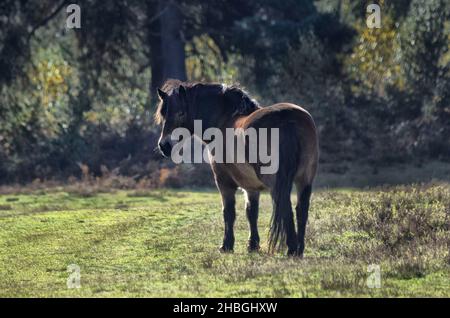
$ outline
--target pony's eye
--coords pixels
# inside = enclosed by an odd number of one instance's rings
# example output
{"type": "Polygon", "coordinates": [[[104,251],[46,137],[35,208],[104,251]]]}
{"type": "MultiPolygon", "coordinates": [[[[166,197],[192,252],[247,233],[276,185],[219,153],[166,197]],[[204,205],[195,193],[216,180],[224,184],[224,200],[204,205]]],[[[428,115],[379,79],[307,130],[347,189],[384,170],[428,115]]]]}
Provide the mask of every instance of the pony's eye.
{"type": "Polygon", "coordinates": [[[164,103],[161,109],[161,114],[163,117],[167,115],[167,109],[168,111],[167,105],[168,104],[164,103]]]}
{"type": "Polygon", "coordinates": [[[183,112],[178,112],[176,115],[176,119],[175,119],[177,123],[181,125],[182,124],[183,124],[186,118],[185,113],[183,112]]]}

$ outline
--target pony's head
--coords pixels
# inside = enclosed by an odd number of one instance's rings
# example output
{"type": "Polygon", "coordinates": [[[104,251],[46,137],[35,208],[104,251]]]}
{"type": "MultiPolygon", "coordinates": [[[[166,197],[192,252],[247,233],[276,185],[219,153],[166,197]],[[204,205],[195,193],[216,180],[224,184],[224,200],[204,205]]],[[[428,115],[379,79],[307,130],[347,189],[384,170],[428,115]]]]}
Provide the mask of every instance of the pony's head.
{"type": "Polygon", "coordinates": [[[203,130],[211,127],[220,128],[226,123],[238,117],[248,115],[260,107],[247,93],[237,86],[227,86],[222,84],[212,83],[187,83],[176,80],[169,80],[164,83],[163,87],[157,90],[160,101],[155,114],[155,122],[162,127],[161,135],[158,144],[158,146],[163,155],[170,156],[173,144],[171,138],[172,131],[178,128],[186,128],[193,134],[193,124],[194,120],[201,120],[203,125],[203,130]]]}
{"type": "Polygon", "coordinates": [[[187,123],[187,106],[186,89],[179,80],[168,80],[163,86],[162,88],[158,88],[157,91],[160,101],[157,108],[154,118],[156,123],[162,127],[161,131],[161,135],[158,142],[158,146],[162,154],[167,157],[171,155],[172,145],[171,134],[174,129],[181,127],[186,127],[187,123]]]}

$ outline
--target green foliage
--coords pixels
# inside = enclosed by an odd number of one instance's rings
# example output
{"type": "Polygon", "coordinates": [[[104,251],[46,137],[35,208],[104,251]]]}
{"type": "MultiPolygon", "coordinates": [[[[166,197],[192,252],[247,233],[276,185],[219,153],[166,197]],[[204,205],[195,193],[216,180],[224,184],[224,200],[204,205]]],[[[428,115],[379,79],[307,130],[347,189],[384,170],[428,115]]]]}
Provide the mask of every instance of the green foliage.
{"type": "Polygon", "coordinates": [[[351,76],[355,81],[351,88],[358,94],[365,94],[374,92],[384,96],[386,87],[393,86],[401,88],[404,85],[403,80],[402,70],[399,64],[400,47],[399,40],[398,28],[393,19],[387,14],[383,14],[382,28],[368,28],[362,20],[356,27],[358,34],[358,40],[353,49],[352,55],[351,53],[344,62],[351,76]]]}
{"type": "Polygon", "coordinates": [[[225,62],[217,45],[212,39],[206,35],[195,37],[186,45],[186,55],[187,53],[186,64],[188,78],[194,81],[217,82],[232,83],[238,74],[238,70],[233,61],[234,55],[228,56],[227,62],[225,62]]]}
{"type": "Polygon", "coordinates": [[[436,82],[440,77],[449,76],[448,72],[449,68],[448,61],[444,61],[444,57],[450,48],[448,23],[450,16],[450,6],[447,1],[437,0],[432,0],[425,3],[421,1],[412,1],[410,7],[408,14],[404,21],[402,40],[402,63],[408,82],[415,94],[430,95],[436,86],[436,82]]]}
{"type": "MultiPolygon", "coordinates": [[[[333,162],[337,160],[361,160],[377,165],[404,160],[449,159],[450,118],[449,39],[449,4],[443,0],[420,1],[410,0],[393,1],[379,0],[382,10],[382,29],[368,29],[365,25],[367,1],[294,0],[284,1],[265,0],[261,1],[216,0],[207,3],[203,1],[178,1],[182,16],[180,35],[185,46],[185,62],[188,79],[242,84],[264,105],[284,101],[300,104],[312,113],[320,132],[322,162],[333,162]]],[[[155,99],[154,89],[164,80],[161,65],[167,63],[161,53],[161,26],[171,22],[163,18],[164,1],[123,1],[111,2],[79,1],[82,11],[82,28],[78,31],[65,29],[65,13],[60,4],[51,1],[25,2],[6,0],[0,6],[0,182],[29,181],[35,178],[66,178],[72,175],[80,176],[79,163],[87,164],[94,173],[100,174],[102,164],[111,169],[119,167],[122,173],[140,170],[132,167],[159,167],[152,149],[156,146],[157,132],[151,120],[155,99]]]]}

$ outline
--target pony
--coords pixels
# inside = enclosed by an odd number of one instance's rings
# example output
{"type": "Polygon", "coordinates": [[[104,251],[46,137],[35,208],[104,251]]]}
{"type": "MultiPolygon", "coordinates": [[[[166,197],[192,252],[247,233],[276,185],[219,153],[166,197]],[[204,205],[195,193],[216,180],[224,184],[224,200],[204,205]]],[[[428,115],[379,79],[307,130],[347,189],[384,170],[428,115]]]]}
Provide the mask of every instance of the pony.
{"type": "MultiPolygon", "coordinates": [[[[194,120],[201,120],[203,130],[210,128],[217,128],[223,131],[229,128],[239,129],[277,128],[279,135],[278,155],[279,163],[277,171],[271,174],[262,174],[260,169],[262,162],[250,163],[220,163],[209,160],[216,184],[221,196],[224,225],[224,236],[220,252],[234,252],[234,224],[236,216],[235,197],[238,187],[244,191],[246,216],[249,224],[248,252],[252,252],[260,250],[260,239],[258,231],[259,200],[261,191],[269,190],[273,205],[268,245],[269,252],[287,247],[287,255],[303,257],[305,246],[305,234],[313,182],[318,167],[319,149],[318,135],[314,121],[309,112],[297,105],[289,103],[278,103],[270,106],[262,107],[243,90],[237,86],[228,86],[216,83],[184,82],[177,80],[168,80],[157,91],[160,100],[154,117],[156,124],[161,125],[161,133],[158,143],[159,150],[165,157],[170,157],[174,142],[171,137],[171,132],[177,128],[186,128],[194,135],[194,120]],[[297,198],[295,210],[297,226],[296,230],[291,200],[291,192],[295,183],[297,198]]],[[[245,148],[248,153],[250,148],[247,141],[245,148]]],[[[211,141],[201,140],[206,145],[211,141]]]]}

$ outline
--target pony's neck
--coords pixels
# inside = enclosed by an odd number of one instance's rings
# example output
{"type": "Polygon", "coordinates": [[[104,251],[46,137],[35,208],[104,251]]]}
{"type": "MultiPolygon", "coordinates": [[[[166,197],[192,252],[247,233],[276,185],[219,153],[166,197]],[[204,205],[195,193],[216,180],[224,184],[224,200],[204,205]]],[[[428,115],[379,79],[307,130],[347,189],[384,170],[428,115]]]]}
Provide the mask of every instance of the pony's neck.
{"type": "MultiPolygon", "coordinates": [[[[227,124],[231,119],[231,112],[229,115],[223,101],[223,97],[217,94],[207,94],[203,96],[198,96],[193,108],[192,113],[191,119],[193,124],[195,120],[200,120],[202,124],[202,132],[209,128],[215,128],[222,129],[226,128],[227,124]]],[[[201,138],[203,136],[197,136],[201,138]]]]}

